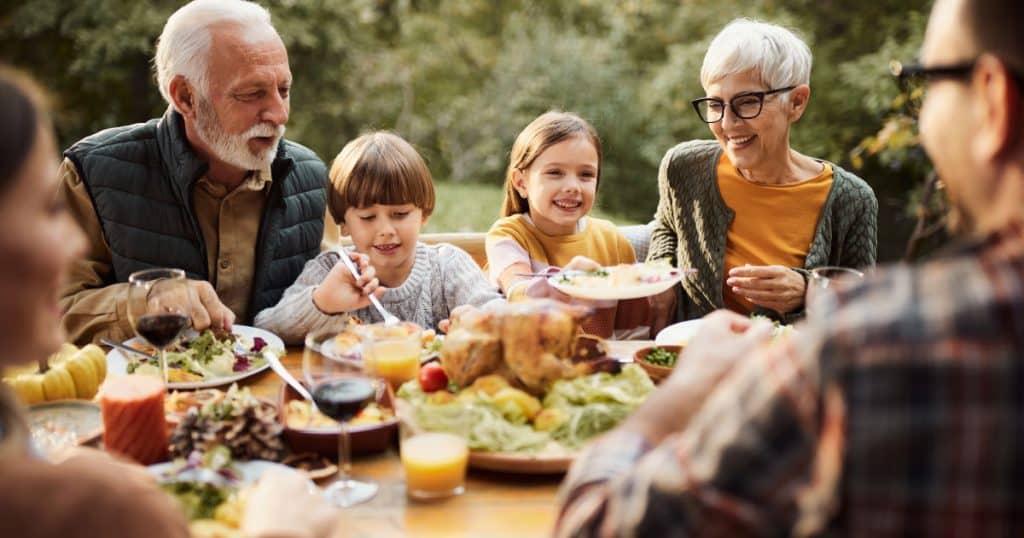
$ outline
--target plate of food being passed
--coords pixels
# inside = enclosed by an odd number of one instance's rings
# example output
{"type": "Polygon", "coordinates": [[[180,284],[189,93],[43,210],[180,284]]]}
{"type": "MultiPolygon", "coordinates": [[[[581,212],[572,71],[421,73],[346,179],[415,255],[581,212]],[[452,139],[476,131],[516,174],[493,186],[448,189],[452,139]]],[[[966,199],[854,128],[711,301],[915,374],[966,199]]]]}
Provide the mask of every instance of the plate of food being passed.
{"type": "MultiPolygon", "coordinates": [[[[260,372],[269,367],[268,356],[281,357],[285,351],[284,343],[278,336],[258,328],[241,325],[233,325],[231,333],[217,334],[209,330],[199,332],[191,331],[178,343],[168,348],[167,353],[169,389],[190,389],[207,388],[227,385],[260,372]]],[[[161,376],[158,362],[134,353],[113,349],[107,355],[108,370],[110,375],[121,375],[134,373],[161,376]]],[[[125,345],[156,356],[157,351],[139,338],[133,338],[124,342],[125,345]]]]}
{"type": "Polygon", "coordinates": [[[561,292],[576,298],[594,300],[620,300],[642,298],[662,293],[678,283],[690,271],[673,267],[665,262],[651,262],[647,263],[626,264],[604,267],[591,271],[564,271],[548,278],[548,283],[561,292]]]}

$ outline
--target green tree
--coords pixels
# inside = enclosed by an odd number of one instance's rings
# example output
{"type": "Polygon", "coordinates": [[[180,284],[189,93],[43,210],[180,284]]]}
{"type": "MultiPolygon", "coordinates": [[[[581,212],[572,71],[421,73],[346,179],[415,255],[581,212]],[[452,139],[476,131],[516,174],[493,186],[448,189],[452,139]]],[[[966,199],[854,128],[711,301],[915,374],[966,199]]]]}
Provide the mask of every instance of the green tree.
{"type": "MultiPolygon", "coordinates": [[[[295,81],[288,136],[313,148],[328,162],[348,140],[369,129],[393,129],[410,140],[425,156],[436,178],[460,182],[501,183],[514,136],[535,116],[553,107],[576,112],[593,122],[603,140],[604,158],[599,205],[638,221],[650,218],[656,204],[656,172],[664,152],[682,140],[711,137],[707,127],[693,114],[689,101],[704,94],[698,76],[707,43],[727,22],[737,17],[759,18],[793,27],[807,39],[815,55],[811,107],[793,131],[792,144],[801,151],[854,169],[874,186],[881,202],[882,258],[897,258],[913,221],[904,210],[929,167],[916,143],[911,122],[896,113],[901,96],[886,69],[890,60],[914,57],[925,24],[926,0],[882,0],[858,3],[829,0],[265,0],[289,51],[295,81]]],[[[5,60],[29,70],[54,92],[60,105],[57,120],[62,145],[100,129],[157,117],[166,107],[155,88],[150,62],[156,39],[168,15],[183,3],[165,0],[142,3],[126,0],[32,0],[0,7],[0,49],[5,60]]]]}

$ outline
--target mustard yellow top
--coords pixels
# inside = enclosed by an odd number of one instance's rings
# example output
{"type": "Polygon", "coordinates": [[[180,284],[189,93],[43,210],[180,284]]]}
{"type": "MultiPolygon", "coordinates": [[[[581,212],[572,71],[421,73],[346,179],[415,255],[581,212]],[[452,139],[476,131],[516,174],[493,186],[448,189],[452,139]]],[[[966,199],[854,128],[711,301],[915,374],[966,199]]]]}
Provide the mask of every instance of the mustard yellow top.
{"type": "Polygon", "coordinates": [[[577,255],[585,256],[604,266],[635,262],[635,254],[631,245],[614,224],[606,220],[589,217],[585,217],[580,231],[572,234],[555,236],[543,233],[523,213],[499,219],[486,234],[486,249],[491,280],[495,283],[502,272],[514,263],[529,263],[533,272],[541,272],[550,267],[562,267],[570,262],[577,255]]]}
{"type": "MultiPolygon", "coordinates": [[[[743,178],[723,152],[717,168],[718,185],[725,204],[735,212],[735,218],[728,228],[724,264],[725,276],[734,267],[746,265],[781,265],[787,267],[803,267],[819,218],[820,213],[833,182],[833,171],[830,164],[824,163],[824,170],[817,176],[803,182],[783,185],[769,185],[753,183],[743,178]]],[[[723,282],[724,305],[731,310],[748,315],[754,308],[753,303],[737,295],[723,282]]]]}

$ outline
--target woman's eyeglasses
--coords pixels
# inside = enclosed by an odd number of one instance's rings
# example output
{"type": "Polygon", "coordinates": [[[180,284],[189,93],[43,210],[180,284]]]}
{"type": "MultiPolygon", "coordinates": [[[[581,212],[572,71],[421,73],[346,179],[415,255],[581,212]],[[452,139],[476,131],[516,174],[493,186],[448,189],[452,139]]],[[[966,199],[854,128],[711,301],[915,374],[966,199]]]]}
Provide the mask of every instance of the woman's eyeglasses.
{"type": "Polygon", "coordinates": [[[696,99],[691,102],[700,119],[707,123],[716,123],[723,119],[727,106],[735,116],[742,119],[753,119],[760,115],[763,109],[764,102],[766,97],[775,94],[793,90],[797,86],[790,86],[781,88],[754,92],[746,92],[735,95],[726,103],[723,99],[712,97],[696,99]]]}

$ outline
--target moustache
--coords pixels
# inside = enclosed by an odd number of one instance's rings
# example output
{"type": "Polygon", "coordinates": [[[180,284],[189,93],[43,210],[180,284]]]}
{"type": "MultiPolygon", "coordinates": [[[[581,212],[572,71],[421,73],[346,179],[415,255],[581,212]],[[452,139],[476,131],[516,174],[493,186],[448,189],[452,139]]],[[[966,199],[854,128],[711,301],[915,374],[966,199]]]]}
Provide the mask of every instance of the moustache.
{"type": "Polygon", "coordinates": [[[253,126],[244,133],[241,136],[246,139],[258,137],[274,137],[278,138],[283,137],[285,130],[285,125],[276,125],[268,123],[261,123],[253,126]]]}

